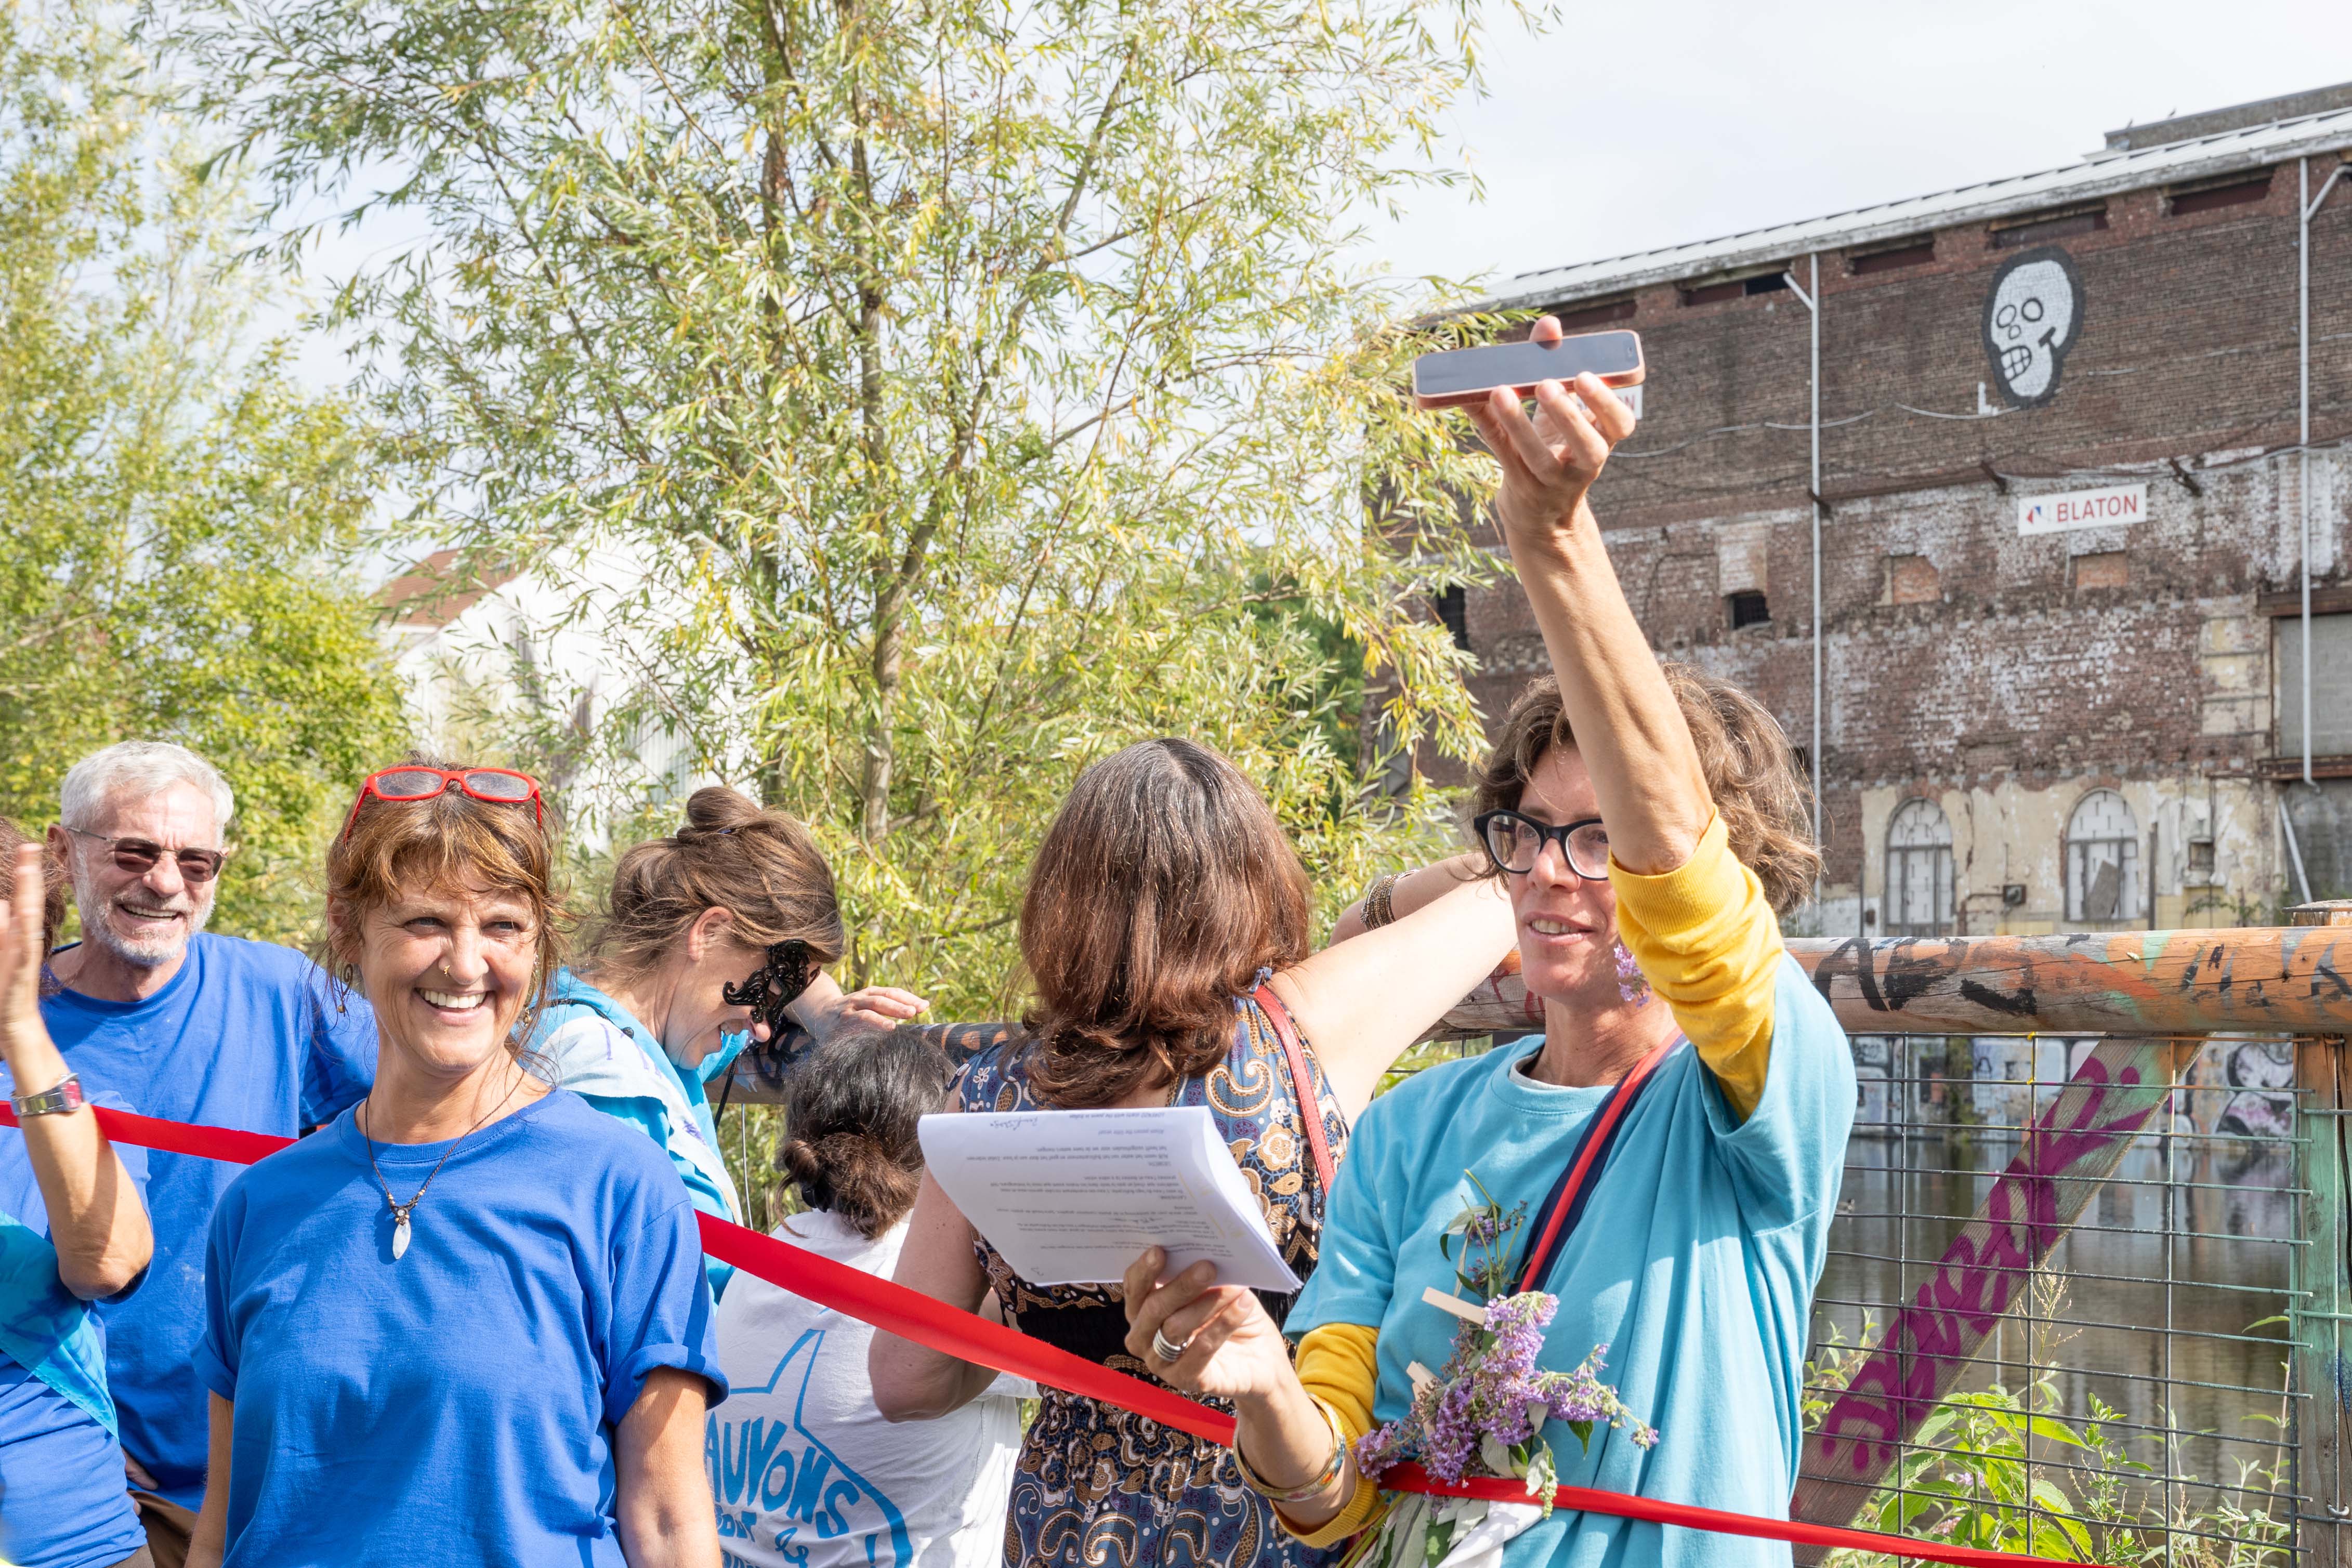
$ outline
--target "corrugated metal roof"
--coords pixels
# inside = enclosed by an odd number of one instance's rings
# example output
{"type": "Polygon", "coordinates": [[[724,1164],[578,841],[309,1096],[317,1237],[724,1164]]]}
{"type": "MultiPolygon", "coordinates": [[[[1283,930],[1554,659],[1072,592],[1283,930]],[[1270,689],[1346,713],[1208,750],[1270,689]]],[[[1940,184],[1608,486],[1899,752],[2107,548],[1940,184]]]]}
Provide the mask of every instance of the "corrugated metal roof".
{"type": "Polygon", "coordinates": [[[1466,308],[1511,308],[1563,304],[1658,283],[1704,277],[1789,260],[1810,252],[1843,248],[2075,204],[2137,189],[2267,166],[2301,156],[2340,152],[2352,148],[2352,109],[2340,109],[2142,149],[2098,152],[2077,163],[1698,242],[1521,274],[1466,308]]]}

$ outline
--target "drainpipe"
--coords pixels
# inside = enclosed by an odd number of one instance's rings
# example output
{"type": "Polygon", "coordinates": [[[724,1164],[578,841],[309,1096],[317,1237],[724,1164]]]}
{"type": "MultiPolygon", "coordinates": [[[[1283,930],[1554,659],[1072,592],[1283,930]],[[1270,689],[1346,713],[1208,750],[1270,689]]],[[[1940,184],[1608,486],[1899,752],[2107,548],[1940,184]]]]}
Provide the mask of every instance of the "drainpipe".
{"type": "Polygon", "coordinates": [[[1791,270],[1784,275],[1790,289],[1808,308],[1810,319],[1811,448],[1809,496],[1811,503],[1811,579],[1812,665],[1811,782],[1813,796],[1813,832],[1817,844],[1822,839],[1823,701],[1824,681],[1822,592],[1821,351],[1819,252],[1809,253],[1809,287],[1799,286],[1791,270]]]}
{"type": "Polygon", "coordinates": [[[2301,670],[2299,700],[2302,743],[2302,781],[2316,787],[2313,770],[2312,695],[2312,656],[2310,455],[2310,371],[2309,329],[2310,295],[2309,240],[2311,221],[2345,170],[2340,159],[2315,197],[2310,193],[2308,156],[2299,159],[2298,214],[2299,217],[2298,247],[2299,470],[2298,500],[2300,543],[2301,670]]]}

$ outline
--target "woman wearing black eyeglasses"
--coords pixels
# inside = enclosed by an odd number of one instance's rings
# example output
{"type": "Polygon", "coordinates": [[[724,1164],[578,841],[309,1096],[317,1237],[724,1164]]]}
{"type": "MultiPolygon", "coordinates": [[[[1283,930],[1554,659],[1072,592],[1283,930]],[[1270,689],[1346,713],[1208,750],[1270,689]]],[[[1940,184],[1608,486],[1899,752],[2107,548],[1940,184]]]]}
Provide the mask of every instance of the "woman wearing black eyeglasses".
{"type": "MultiPolygon", "coordinates": [[[[1534,421],[1508,392],[1471,411],[1501,470],[1496,511],[1556,672],[1518,699],[1475,786],[1476,854],[1512,898],[1523,979],[1544,1028],[1481,1056],[1425,1070],[1368,1108],[1334,1189],[1320,1265],[1287,1320],[1297,1359],[1248,1292],[1214,1285],[1199,1267],[1163,1281],[1155,1253],[1126,1278],[1127,1348],[1162,1379],[1235,1402],[1238,1457],[1276,1499],[1286,1529],[1319,1547],[1381,1527],[1363,1561],[1385,1568],[1421,1562],[1435,1505],[1403,1493],[1385,1515],[1349,1440],[1404,1416],[1428,1368],[1446,1367],[1461,1321],[1427,1293],[1481,1319],[1485,1300],[1538,1291],[1558,1299],[1534,1364],[1565,1375],[1599,1349],[1631,1420],[1582,1439],[1539,1402],[1493,1415],[1499,1425],[1531,1408],[1562,1481],[1752,1514],[1784,1514],[1796,1475],[1802,1351],[1856,1092],[1847,1043],[1826,1003],[1782,951],[1776,917],[1804,899],[1819,867],[1789,746],[1768,712],[1725,682],[1658,664],[1619,587],[1585,494],[1633,419],[1597,379],[1542,386],[1534,421]]],[[[1786,1564],[1786,1546],[1503,1502],[1478,1528],[1507,1568],[1643,1568],[1661,1563],[1786,1564]]],[[[1437,871],[1375,889],[1354,925],[1403,915],[1451,881],[1437,871]]],[[[1466,1417],[1450,1405],[1431,1421],[1441,1448],[1466,1417]]],[[[1490,1458],[1530,1435],[1481,1428],[1490,1458]]]]}
{"type": "MultiPolygon", "coordinates": [[[[764,809],[731,788],[709,787],[694,792],[677,832],[635,845],[621,856],[583,962],[560,969],[530,1047],[549,1062],[551,1079],[599,1109],[638,1126],[666,1151],[700,1211],[746,1224],[742,1200],[727,1168],[705,1091],[751,1040],[767,1040],[789,1019],[823,1039],[847,1026],[888,1028],[919,1015],[928,1004],[906,990],[877,986],[845,996],[822,968],[840,957],[845,942],[830,870],[809,829],[784,811],[764,809]]],[[[714,1260],[706,1262],[715,1297],[723,1292],[734,1270],[714,1260]]]]}

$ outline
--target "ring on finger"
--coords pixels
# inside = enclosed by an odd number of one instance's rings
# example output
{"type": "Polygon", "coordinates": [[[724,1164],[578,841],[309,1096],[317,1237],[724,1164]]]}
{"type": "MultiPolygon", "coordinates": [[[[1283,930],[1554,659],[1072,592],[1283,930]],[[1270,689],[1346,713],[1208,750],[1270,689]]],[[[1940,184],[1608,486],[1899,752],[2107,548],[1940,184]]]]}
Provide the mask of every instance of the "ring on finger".
{"type": "Polygon", "coordinates": [[[1172,1364],[1180,1360],[1189,1347],[1190,1339],[1177,1343],[1171,1343],[1165,1335],[1163,1331],[1155,1329],[1152,1338],[1152,1348],[1155,1354],[1165,1363],[1172,1364]]]}

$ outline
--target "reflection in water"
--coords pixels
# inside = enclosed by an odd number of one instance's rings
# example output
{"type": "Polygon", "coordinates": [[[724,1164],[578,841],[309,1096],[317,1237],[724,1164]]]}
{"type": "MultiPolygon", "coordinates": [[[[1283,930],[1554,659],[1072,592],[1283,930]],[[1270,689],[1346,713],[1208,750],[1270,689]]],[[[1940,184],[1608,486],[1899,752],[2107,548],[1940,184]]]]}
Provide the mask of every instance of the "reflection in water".
{"type": "MultiPolygon", "coordinates": [[[[2054,1322],[2011,1313],[1990,1337],[1956,1390],[2025,1386],[2027,1364],[2059,1368],[2054,1385],[2066,1419],[2086,1418],[2094,1396],[2122,1414],[2112,1432],[2130,1437],[2134,1457],[2162,1470],[2167,1405],[2179,1434],[2170,1473],[2209,1483],[2240,1484],[2243,1466],[2281,1459],[2287,1331],[2284,1316],[2295,1213],[2287,1144],[2198,1132],[2221,1121],[2221,1105],[2179,1115],[2170,1139],[2151,1131],[2138,1139],[2048,1262],[2067,1282],[2054,1322]]],[[[2015,1133],[1998,1129],[1914,1127],[1906,1137],[1867,1126],[1854,1137],[1813,1323],[1817,1345],[1833,1322],[1852,1343],[1868,1319],[1874,1336],[1919,1286],[2017,1149],[2015,1133]]],[[[2201,1511],[2213,1499],[2200,1487],[2180,1500],[2201,1511]]]]}

